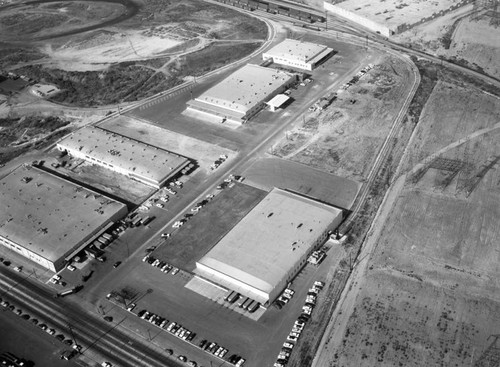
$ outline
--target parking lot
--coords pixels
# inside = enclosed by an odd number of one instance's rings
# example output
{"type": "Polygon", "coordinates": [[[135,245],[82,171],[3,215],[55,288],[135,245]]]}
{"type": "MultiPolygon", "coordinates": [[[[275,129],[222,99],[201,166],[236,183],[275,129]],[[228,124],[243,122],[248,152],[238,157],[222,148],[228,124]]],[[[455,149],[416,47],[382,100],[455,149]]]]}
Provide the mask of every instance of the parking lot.
{"type": "MultiPolygon", "coordinates": [[[[234,130],[192,119],[180,114],[191,91],[185,91],[141,110],[133,111],[116,126],[124,133],[134,129],[134,116],[153,123],[154,129],[138,129],[137,134],[153,139],[155,129],[162,127],[172,142],[185,135],[189,141],[181,144],[189,158],[190,153],[201,155],[196,149],[196,142],[203,142],[211,154],[207,164],[227,151],[229,159],[215,170],[197,171],[173,194],[162,189],[139,212],[139,217],[154,217],[150,223],[129,229],[104,249],[107,260],[104,264],[91,259],[80,269],[73,271],[67,269],[60,273],[67,284],[84,284],[85,288],[79,295],[95,307],[96,312],[108,315],[116,320],[126,320],[120,325],[165,349],[172,349],[172,359],[178,359],[180,355],[204,365],[221,365],[222,359],[199,348],[203,339],[218,346],[214,353],[221,347],[228,350],[224,356],[226,363],[231,355],[236,354],[246,359],[245,366],[272,366],[304,305],[306,295],[314,280],[321,280],[331,265],[335,252],[330,252],[325,262],[319,266],[308,265],[291,284],[294,294],[281,309],[272,306],[256,321],[220,299],[210,299],[184,286],[192,281],[195,261],[202,256],[265,195],[264,191],[239,183],[223,189],[212,199],[207,198],[205,191],[219,183],[227,167],[241,162],[272,132],[277,132],[287,124],[302,118],[300,111],[304,111],[330,88],[338,88],[333,83],[342,80],[342,73],[354,69],[364,56],[349,58],[354,53],[345,49],[312,75],[312,81],[291,91],[293,102],[283,110],[275,113],[264,110],[247,124],[234,130]],[[136,303],[133,313],[144,310],[169,320],[163,327],[134,315],[123,307],[131,303],[136,303]],[[196,334],[190,342],[165,330],[173,322],[196,334]],[[126,290],[131,296],[125,303],[106,298],[106,294],[126,290]],[[154,261],[143,261],[148,247],[154,249],[149,252],[154,261]],[[171,226],[178,220],[186,220],[178,229],[171,226]],[[164,263],[161,267],[153,266],[155,258],[164,263]],[[82,283],[82,275],[90,278],[82,283]],[[166,263],[172,266],[167,272],[166,263]],[[180,270],[174,274],[174,267],[180,270]]],[[[201,93],[220,79],[221,75],[196,86],[192,94],[201,93]]],[[[336,45],[329,41],[329,45],[337,49],[336,45]]],[[[322,295],[317,302],[322,302],[322,295]]]]}
{"type": "MultiPolygon", "coordinates": [[[[236,183],[233,187],[217,190],[215,197],[211,198],[206,197],[199,202],[202,206],[199,210],[194,211],[190,210],[180,215],[181,220],[186,220],[181,228],[168,228],[165,233],[171,233],[170,238],[165,238],[162,244],[155,249],[151,256],[191,272],[195,267],[195,262],[208,252],[228,230],[232,228],[254,206],[265,196],[266,192],[244,184],[236,183]]],[[[189,209],[196,209],[195,205],[189,209]]]]}
{"type": "MultiPolygon", "coordinates": [[[[272,366],[295,322],[301,313],[309,290],[315,280],[324,280],[332,264],[339,260],[335,258],[335,250],[331,249],[325,261],[320,266],[308,265],[299,273],[290,288],[294,290],[294,296],[280,309],[272,305],[257,322],[236,312],[226,305],[207,298],[185,287],[192,278],[191,274],[179,273],[175,275],[163,273],[156,268],[146,264],[141,264],[121,282],[115,284],[114,290],[119,291],[124,288],[134,291],[136,295],[133,300],[127,301],[127,304],[136,303],[135,313],[144,310],[168,319],[170,323],[175,322],[196,335],[190,343],[161,328],[137,317],[127,319],[124,326],[148,339],[154,344],[173,350],[174,356],[184,355],[190,360],[194,360],[205,365],[221,363],[220,359],[199,349],[198,344],[205,339],[229,350],[225,359],[235,353],[247,359],[245,366],[272,366]]],[[[104,312],[117,320],[121,320],[131,312],[126,311],[123,303],[104,299],[100,303],[104,312]]],[[[320,294],[317,302],[323,302],[326,294],[320,294]]]]}

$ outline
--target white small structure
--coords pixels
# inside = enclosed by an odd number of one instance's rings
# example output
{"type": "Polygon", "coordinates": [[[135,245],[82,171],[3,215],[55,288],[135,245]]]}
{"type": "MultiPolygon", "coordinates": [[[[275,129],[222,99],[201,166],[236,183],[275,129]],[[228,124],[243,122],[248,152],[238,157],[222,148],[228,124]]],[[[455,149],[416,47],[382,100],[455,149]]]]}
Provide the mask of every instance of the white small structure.
{"type": "Polygon", "coordinates": [[[263,60],[272,59],[274,63],[275,63],[300,69],[311,71],[333,53],[333,49],[323,45],[290,39],[285,39],[285,40],[263,54],[263,60]]]}
{"type": "Polygon", "coordinates": [[[282,94],[279,94],[277,95],[269,101],[268,100],[267,104],[270,108],[271,111],[274,112],[286,103],[289,99],[290,98],[286,95],[282,94]]]}

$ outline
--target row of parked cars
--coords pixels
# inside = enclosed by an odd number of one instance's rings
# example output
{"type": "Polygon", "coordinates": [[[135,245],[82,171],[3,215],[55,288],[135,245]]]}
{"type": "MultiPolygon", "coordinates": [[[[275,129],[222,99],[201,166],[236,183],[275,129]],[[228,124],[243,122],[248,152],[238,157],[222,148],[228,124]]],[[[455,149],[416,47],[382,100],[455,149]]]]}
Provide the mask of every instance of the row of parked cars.
{"type": "Polygon", "coordinates": [[[162,261],[151,256],[151,255],[147,254],[141,261],[146,262],[152,266],[157,268],[161,270],[161,271],[165,273],[169,273],[169,271],[172,275],[176,275],[179,271],[178,268],[171,265],[164,261],[162,261]]]}
{"type": "Polygon", "coordinates": [[[68,346],[72,347],[72,350],[62,354],[68,357],[64,358],[61,354],[61,359],[65,359],[68,360],[77,355],[83,349],[80,345],[75,343],[71,338],[66,338],[66,336],[58,331],[54,328],[47,325],[46,323],[42,322],[35,318],[32,318],[28,313],[24,313],[21,309],[10,303],[6,300],[0,298],[0,305],[5,308],[13,312],[20,317],[25,320],[30,321],[33,325],[37,326],[48,334],[55,337],[59,341],[68,346]]]}
{"type": "Polygon", "coordinates": [[[137,313],[137,316],[144,320],[145,320],[158,327],[164,329],[174,335],[183,340],[190,342],[193,340],[197,333],[192,332],[186,328],[185,329],[182,325],[175,322],[169,322],[169,320],[161,316],[143,309],[137,313]]]}
{"type": "MultiPolygon", "coordinates": [[[[143,309],[137,313],[137,316],[144,320],[149,322],[154,325],[162,329],[164,329],[168,332],[185,341],[190,342],[196,337],[196,333],[192,332],[186,328],[179,324],[175,322],[169,322],[169,320],[161,316],[143,309]]],[[[189,361],[185,355],[179,355],[178,358],[181,361],[187,363],[191,367],[196,367],[198,366],[197,362],[193,361],[189,361]]],[[[171,356],[174,352],[170,349],[166,350],[171,356]]],[[[127,310],[131,312],[133,308],[127,308],[127,310]]]]}
{"type": "MultiPolygon", "coordinates": [[[[206,352],[211,354],[221,359],[223,359],[227,354],[229,350],[217,344],[217,343],[206,340],[202,340],[198,345],[198,347],[206,352]]],[[[228,362],[238,367],[242,366],[246,361],[245,359],[238,355],[233,354],[228,358],[228,362]]]]}
{"type": "MultiPolygon", "coordinates": [[[[275,363],[274,362],[274,367],[282,367],[286,366],[294,346],[293,343],[298,341],[307,321],[308,321],[312,313],[313,308],[315,307],[318,293],[324,288],[324,282],[319,281],[315,281],[312,286],[308,291],[305,303],[302,309],[302,313],[295,322],[290,332],[287,337],[287,341],[284,343],[275,363]]],[[[282,296],[291,293],[285,290],[282,296]]]]}
{"type": "Polygon", "coordinates": [[[341,90],[345,90],[347,89],[354,84],[361,78],[370,70],[374,67],[374,65],[370,63],[369,65],[359,71],[350,81],[346,83],[341,86],[341,90]]]}
{"type": "Polygon", "coordinates": [[[225,162],[225,161],[228,157],[228,155],[224,154],[222,154],[210,167],[211,170],[214,170],[218,168],[221,164],[225,162]]]}
{"type": "MultiPolygon", "coordinates": [[[[192,213],[185,213],[182,218],[176,221],[172,226],[174,228],[179,228],[181,227],[191,218],[205,206],[214,196],[213,194],[208,194],[206,198],[195,204],[195,205],[191,210],[192,213]]],[[[163,234],[162,237],[164,237],[163,234]]]]}
{"type": "Polygon", "coordinates": [[[291,289],[290,288],[286,288],[283,292],[278,298],[275,302],[276,306],[280,309],[291,300],[295,292],[291,289]]]}
{"type": "MultiPolygon", "coordinates": [[[[170,321],[166,318],[144,309],[137,313],[137,316],[144,320],[149,322],[154,325],[189,343],[193,343],[193,340],[196,336],[196,334],[175,321],[170,321]]],[[[229,350],[214,342],[210,342],[206,340],[202,340],[198,345],[199,348],[221,359],[225,357],[229,350]]],[[[227,360],[231,363],[238,367],[240,367],[245,363],[245,359],[240,356],[234,354],[227,360]]],[[[194,361],[189,361],[185,356],[179,355],[178,359],[189,364],[188,365],[192,367],[197,367],[197,363],[194,361]]],[[[128,311],[132,312],[136,305],[133,304],[126,308],[128,311]]],[[[173,350],[167,350],[172,354],[173,354],[173,350]]]]}
{"type": "Polygon", "coordinates": [[[234,181],[243,182],[244,178],[244,177],[237,175],[235,175],[231,174],[228,178],[223,180],[220,184],[218,184],[216,188],[217,190],[221,190],[229,186],[230,187],[232,187],[234,181]]]}

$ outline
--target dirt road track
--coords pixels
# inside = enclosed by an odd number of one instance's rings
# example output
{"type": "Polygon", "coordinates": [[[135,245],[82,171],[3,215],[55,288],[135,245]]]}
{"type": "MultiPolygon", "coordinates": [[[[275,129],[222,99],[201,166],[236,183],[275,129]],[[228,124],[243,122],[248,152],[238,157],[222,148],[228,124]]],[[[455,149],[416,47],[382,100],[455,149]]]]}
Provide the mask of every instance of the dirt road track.
{"type": "MultiPolygon", "coordinates": [[[[73,35],[109,26],[117,24],[133,17],[139,12],[140,8],[137,4],[129,0],[66,0],[69,1],[89,1],[96,2],[117,3],[122,5],[125,7],[125,11],[115,18],[107,20],[101,23],[75,29],[64,32],[56,33],[34,39],[28,35],[26,38],[20,37],[15,42],[23,42],[36,40],[39,41],[73,35]]],[[[38,0],[29,2],[12,4],[1,8],[0,11],[4,11],[26,6],[44,4],[48,3],[61,2],[60,0],[38,0]]]]}
{"type": "Polygon", "coordinates": [[[312,367],[323,367],[328,366],[337,347],[342,341],[345,330],[356,301],[362,282],[365,277],[367,267],[372,253],[375,251],[387,217],[393,208],[398,197],[404,187],[406,177],[404,174],[393,184],[387,192],[374,220],[369,230],[363,246],[356,262],[353,266],[354,270],[349,278],[338,302],[335,312],[330,321],[312,364],[312,367]]]}

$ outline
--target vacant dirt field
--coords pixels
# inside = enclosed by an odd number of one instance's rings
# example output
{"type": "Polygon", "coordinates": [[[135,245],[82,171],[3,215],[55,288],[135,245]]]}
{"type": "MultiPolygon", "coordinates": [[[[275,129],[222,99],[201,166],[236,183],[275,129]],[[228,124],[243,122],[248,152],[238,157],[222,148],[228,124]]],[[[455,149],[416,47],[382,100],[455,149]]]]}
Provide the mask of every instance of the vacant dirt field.
{"type": "Polygon", "coordinates": [[[395,40],[402,43],[409,44],[414,48],[420,49],[450,59],[486,73],[497,78],[500,76],[500,45],[498,39],[500,39],[500,27],[492,24],[495,19],[492,14],[492,10],[472,11],[472,6],[467,6],[453,13],[448,14],[433,21],[421,25],[396,36],[395,40]]]}
{"type": "Polygon", "coordinates": [[[97,1],[42,4],[13,4],[2,9],[0,15],[0,67],[26,75],[35,80],[55,84],[61,91],[49,99],[65,104],[80,106],[98,106],[139,100],[182,83],[186,78],[200,75],[242,58],[257,49],[267,37],[268,29],[264,22],[232,9],[198,0],[187,0],[183,2],[147,0],[138,4],[129,0],[121,0],[111,3],[97,1]]]}
{"type": "Polygon", "coordinates": [[[449,81],[438,83],[423,112],[410,146],[409,156],[418,157],[413,161],[409,159],[403,163],[412,168],[416,162],[433,153],[440,152],[440,157],[416,181],[409,178],[401,190],[392,193],[396,198],[386,217],[381,217],[374,227],[380,228],[380,236],[369,239],[375,244],[372,256],[368,260],[366,271],[354,280],[345,304],[354,304],[337,316],[328,348],[330,366],[494,366],[500,355],[495,335],[500,326],[500,316],[498,248],[500,209],[498,202],[500,195],[500,173],[498,162],[494,160],[500,150],[500,127],[497,114],[500,108],[500,99],[483,94],[470,86],[449,81]],[[444,159],[466,162],[452,178],[444,159]],[[462,187],[474,184],[470,195],[466,195],[462,187]],[[444,175],[450,178],[448,185],[441,185],[444,175]],[[345,328],[340,328],[344,321],[348,320],[345,328]]]}
{"type": "MultiPolygon", "coordinates": [[[[406,158],[406,167],[410,168],[431,154],[459,139],[464,138],[475,131],[492,126],[500,120],[500,100],[471,87],[467,84],[461,85],[454,82],[439,81],[433,91],[429,101],[422,112],[419,124],[420,128],[416,130],[409,147],[409,153],[406,158]]],[[[471,161],[476,160],[481,152],[475,149],[473,155],[470,146],[478,144],[472,141],[456,149],[450,157],[449,153],[447,158],[471,161]]]]}
{"type": "Polygon", "coordinates": [[[57,34],[61,32],[66,32],[80,28],[84,26],[92,26],[117,17],[125,12],[125,6],[118,3],[91,1],[74,1],[70,2],[30,4],[13,5],[5,7],[0,14],[0,40],[5,41],[24,39],[29,40],[57,34]]]}
{"type": "Polygon", "coordinates": [[[281,157],[302,163],[339,176],[348,178],[362,182],[366,178],[375,157],[383,142],[402,103],[401,97],[407,94],[411,85],[411,72],[404,63],[397,59],[388,57],[383,59],[361,79],[341,94],[326,110],[310,112],[305,115],[303,124],[289,132],[275,148],[275,154],[281,157]]]}

